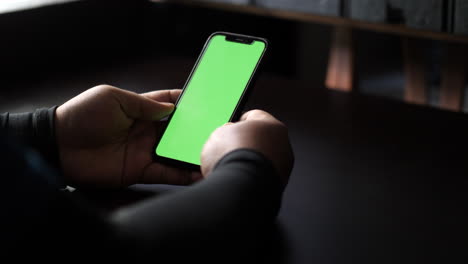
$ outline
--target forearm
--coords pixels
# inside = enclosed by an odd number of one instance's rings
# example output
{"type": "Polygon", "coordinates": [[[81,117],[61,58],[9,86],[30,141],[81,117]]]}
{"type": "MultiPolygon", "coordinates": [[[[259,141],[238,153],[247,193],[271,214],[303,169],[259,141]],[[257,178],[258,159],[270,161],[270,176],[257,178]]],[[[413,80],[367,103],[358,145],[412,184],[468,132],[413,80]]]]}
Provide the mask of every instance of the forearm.
{"type": "Polygon", "coordinates": [[[46,108],[39,109],[33,112],[16,114],[6,113],[0,115],[0,129],[4,131],[9,136],[15,138],[23,144],[34,149],[39,152],[44,159],[53,167],[59,167],[58,151],[55,138],[54,118],[56,107],[46,109],[46,108]]]}
{"type": "Polygon", "coordinates": [[[234,250],[242,250],[250,240],[261,235],[264,230],[273,224],[280,205],[281,195],[281,190],[279,178],[270,162],[261,155],[255,152],[247,150],[240,150],[229,154],[219,162],[216,168],[207,179],[184,190],[163,197],[155,198],[137,206],[124,209],[120,211],[113,217],[113,221],[123,234],[132,238],[139,244],[138,250],[156,248],[168,254],[178,252],[198,252],[198,249],[226,247],[230,242],[234,242],[241,238],[245,241],[234,250]]]}

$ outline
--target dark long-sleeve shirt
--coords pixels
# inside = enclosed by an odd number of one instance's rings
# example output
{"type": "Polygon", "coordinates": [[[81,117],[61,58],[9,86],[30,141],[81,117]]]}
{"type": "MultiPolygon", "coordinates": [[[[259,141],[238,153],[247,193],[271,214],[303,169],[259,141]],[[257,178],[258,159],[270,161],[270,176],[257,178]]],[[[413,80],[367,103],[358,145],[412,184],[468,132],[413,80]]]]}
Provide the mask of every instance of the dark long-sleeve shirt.
{"type": "Polygon", "coordinates": [[[270,161],[257,152],[246,149],[233,151],[220,160],[208,178],[180,191],[150,199],[119,210],[109,216],[104,217],[84,200],[59,190],[64,186],[58,168],[57,148],[54,135],[54,108],[37,110],[33,113],[0,115],[0,127],[4,134],[0,142],[0,154],[2,177],[1,201],[4,215],[1,219],[1,239],[8,242],[2,251],[18,256],[16,252],[27,252],[48,258],[57,257],[56,252],[82,258],[90,256],[108,259],[136,258],[154,255],[155,259],[167,258],[173,261],[185,259],[192,260],[208,260],[219,254],[225,256],[220,262],[228,262],[249,248],[255,248],[276,217],[280,204],[282,190],[279,178],[270,161]]]}

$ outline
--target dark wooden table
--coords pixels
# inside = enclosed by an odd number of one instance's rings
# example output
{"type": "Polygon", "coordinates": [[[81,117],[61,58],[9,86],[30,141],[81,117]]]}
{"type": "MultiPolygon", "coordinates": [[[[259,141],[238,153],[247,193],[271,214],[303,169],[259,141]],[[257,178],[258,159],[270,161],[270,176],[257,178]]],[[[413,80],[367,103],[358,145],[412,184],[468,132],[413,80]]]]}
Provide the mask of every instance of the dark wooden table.
{"type": "Polygon", "coordinates": [[[260,107],[271,111],[288,124],[296,156],[296,165],[284,197],[283,205],[278,220],[282,228],[285,263],[415,263],[434,262],[447,263],[451,260],[467,261],[468,231],[467,203],[468,171],[468,116],[376,98],[331,91],[324,89],[312,89],[305,84],[277,80],[260,82],[252,101],[260,107]]]}
{"type": "MultiPolygon", "coordinates": [[[[264,252],[282,263],[421,263],[429,262],[454,263],[467,261],[468,219],[467,213],[468,165],[468,115],[350,93],[344,93],[263,74],[260,79],[247,107],[261,108],[271,112],[288,125],[296,157],[296,164],[286,191],[278,220],[278,229],[272,244],[275,250],[264,252]]],[[[56,77],[51,76],[47,81],[41,82],[41,92],[48,91],[51,98],[58,98],[50,104],[63,102],[58,92],[76,93],[93,85],[105,82],[124,88],[142,92],[157,88],[177,88],[183,84],[194,60],[167,58],[149,59],[145,62],[117,65],[104,70],[95,69],[75,75],[56,77]]],[[[138,185],[130,188],[128,192],[101,192],[89,196],[100,206],[117,205],[158,193],[175,189],[164,186],[138,185]]],[[[17,84],[16,88],[26,89],[30,84],[17,84]]]]}

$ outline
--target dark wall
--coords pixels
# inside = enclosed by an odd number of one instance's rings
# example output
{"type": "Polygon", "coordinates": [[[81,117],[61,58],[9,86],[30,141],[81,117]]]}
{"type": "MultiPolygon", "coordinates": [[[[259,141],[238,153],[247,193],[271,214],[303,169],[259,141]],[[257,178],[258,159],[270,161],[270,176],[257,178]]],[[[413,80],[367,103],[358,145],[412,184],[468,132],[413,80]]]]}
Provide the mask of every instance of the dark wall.
{"type": "Polygon", "coordinates": [[[254,0],[255,4],[262,7],[266,7],[273,8],[289,10],[293,11],[306,12],[318,14],[323,15],[340,16],[341,12],[341,0],[323,0],[319,1],[301,0],[290,0],[286,1],[282,0],[254,0]]]}
{"type": "MultiPolygon", "coordinates": [[[[105,67],[123,66],[127,64],[171,56],[196,59],[208,36],[214,31],[228,31],[264,37],[270,40],[271,45],[264,68],[266,72],[277,74],[293,79],[301,79],[310,83],[311,88],[322,88],[326,73],[331,31],[330,26],[299,22],[218,10],[167,4],[157,4],[146,1],[125,0],[113,1],[81,1],[7,14],[0,15],[0,33],[2,37],[0,44],[0,67],[3,87],[10,87],[7,82],[27,81],[31,83],[64,73],[79,74],[83,71],[89,72],[105,67]]],[[[357,60],[356,58],[358,80],[371,75],[375,76],[390,71],[396,67],[401,68],[400,43],[397,37],[382,37],[379,33],[356,34],[357,60]]]]}
{"type": "Polygon", "coordinates": [[[348,2],[349,6],[348,11],[350,17],[354,19],[364,20],[372,22],[377,22],[393,24],[401,24],[412,28],[436,31],[450,31],[446,24],[446,18],[449,13],[447,6],[449,1],[443,0],[364,0],[352,0],[348,2]]]}
{"type": "Polygon", "coordinates": [[[297,23],[263,17],[174,5],[155,4],[145,0],[91,1],[87,0],[68,3],[0,15],[0,67],[2,82],[14,82],[24,79],[33,80],[42,76],[64,72],[76,72],[78,75],[81,69],[117,64],[154,57],[171,55],[196,57],[208,36],[215,31],[229,31],[265,37],[272,41],[271,51],[268,57],[267,70],[288,74],[295,73],[295,65],[297,38],[297,23]]]}
{"type": "Polygon", "coordinates": [[[297,11],[303,13],[310,13],[316,15],[339,16],[366,21],[393,24],[404,25],[411,28],[460,34],[468,34],[468,13],[466,12],[468,4],[466,0],[322,0],[318,1],[306,0],[206,0],[204,1],[232,3],[257,6],[283,10],[297,11]]]}
{"type": "Polygon", "coordinates": [[[0,15],[0,64],[3,81],[29,78],[46,73],[68,70],[74,70],[92,65],[133,56],[141,50],[141,27],[145,2],[141,1],[79,1],[0,15]]]}
{"type": "Polygon", "coordinates": [[[166,12],[171,30],[167,34],[173,36],[167,39],[167,43],[170,43],[169,48],[170,52],[180,55],[192,56],[197,55],[201,50],[204,43],[211,33],[218,31],[225,31],[263,37],[268,39],[270,43],[268,54],[266,57],[265,70],[268,71],[288,75],[293,75],[296,71],[296,62],[298,42],[299,27],[299,23],[296,22],[240,13],[192,7],[181,7],[180,5],[166,6],[166,12]]]}

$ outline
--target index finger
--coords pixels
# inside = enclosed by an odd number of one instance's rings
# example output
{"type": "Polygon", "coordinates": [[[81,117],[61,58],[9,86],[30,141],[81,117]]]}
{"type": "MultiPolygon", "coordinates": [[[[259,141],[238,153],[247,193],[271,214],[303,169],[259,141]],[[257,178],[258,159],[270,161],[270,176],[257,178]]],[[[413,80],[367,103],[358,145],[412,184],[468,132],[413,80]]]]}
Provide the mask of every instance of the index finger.
{"type": "Polygon", "coordinates": [[[175,103],[180,95],[182,91],[181,89],[174,89],[170,90],[161,90],[149,92],[141,94],[142,95],[146,97],[156,101],[161,102],[175,103]]]}

